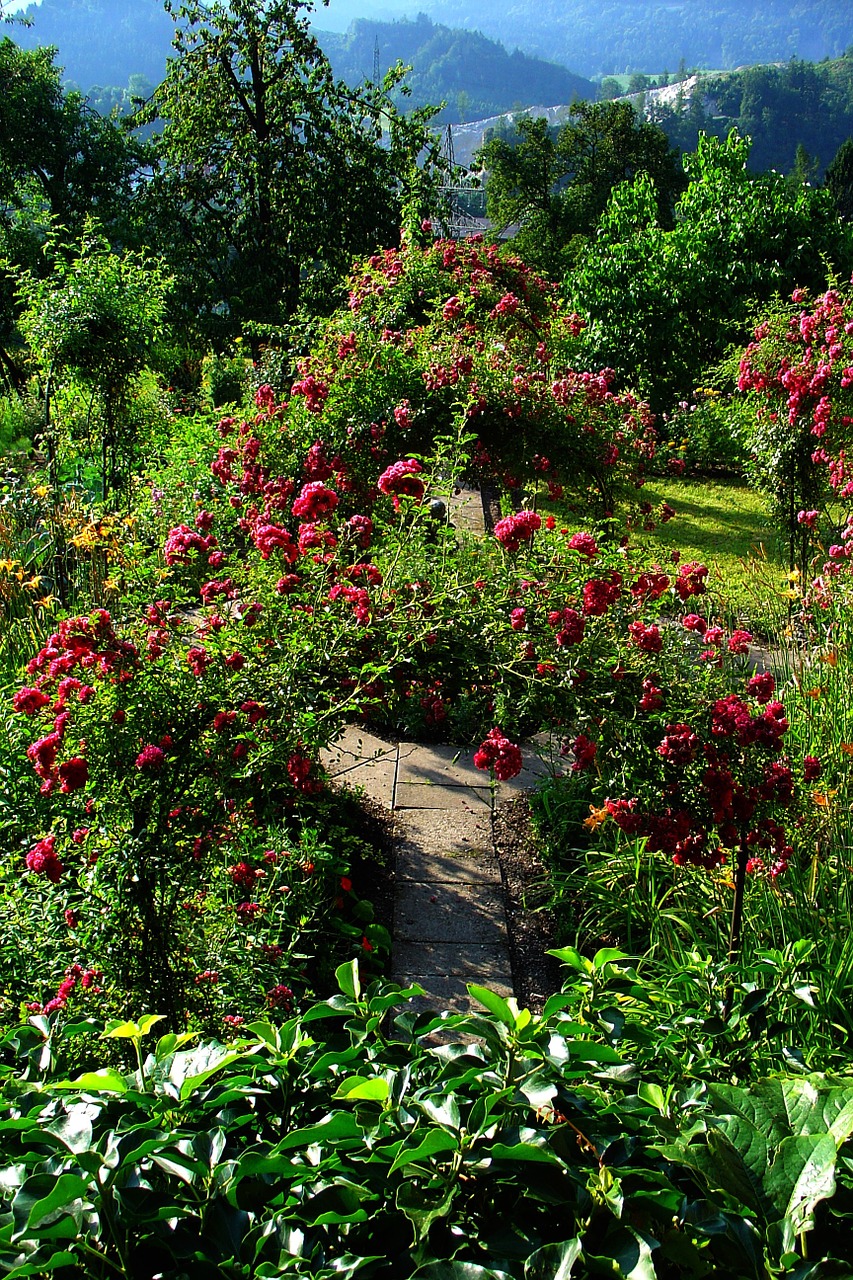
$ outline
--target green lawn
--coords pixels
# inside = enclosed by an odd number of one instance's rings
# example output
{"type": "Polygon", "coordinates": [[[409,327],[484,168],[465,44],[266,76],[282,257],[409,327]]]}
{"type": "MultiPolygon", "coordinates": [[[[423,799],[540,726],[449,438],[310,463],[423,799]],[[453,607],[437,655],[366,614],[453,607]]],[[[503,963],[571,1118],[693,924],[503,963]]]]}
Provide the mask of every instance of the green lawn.
{"type": "MultiPolygon", "coordinates": [[[[726,619],[746,625],[762,636],[776,630],[786,611],[787,599],[783,593],[789,588],[786,565],[780,556],[772,520],[762,496],[742,480],[695,478],[687,479],[653,478],[642,489],[642,497],[656,508],[666,500],[678,513],[668,524],[659,524],[653,535],[642,535],[650,551],[664,567],[670,560],[672,551],[678,552],[682,561],[698,560],[710,566],[709,588],[714,598],[714,611],[726,619]]],[[[540,511],[552,510],[552,504],[539,500],[540,511]]],[[[564,520],[567,514],[554,505],[554,513],[564,520]]]]}
{"type": "Polygon", "coordinates": [[[711,570],[709,585],[717,598],[720,611],[728,615],[737,615],[763,631],[770,628],[784,610],[786,599],[782,593],[789,588],[786,565],[780,555],[775,531],[767,507],[761,495],[740,480],[692,479],[687,480],[655,479],[644,486],[644,496],[656,507],[665,500],[677,511],[677,517],[665,525],[660,525],[650,539],[650,547],[659,548],[662,559],[677,550],[683,560],[702,560],[711,570]]]}

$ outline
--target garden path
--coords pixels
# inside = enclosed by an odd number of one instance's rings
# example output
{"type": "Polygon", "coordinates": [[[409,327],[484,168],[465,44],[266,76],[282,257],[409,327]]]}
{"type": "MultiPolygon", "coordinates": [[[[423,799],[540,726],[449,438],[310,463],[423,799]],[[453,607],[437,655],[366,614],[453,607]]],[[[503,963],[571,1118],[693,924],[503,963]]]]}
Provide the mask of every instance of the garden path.
{"type": "MultiPolygon", "coordinates": [[[[418,983],[426,993],[414,1005],[463,1012],[473,1007],[466,984],[479,982],[505,996],[513,994],[513,977],[506,914],[506,894],[494,845],[493,818],[496,805],[528,790],[557,767],[550,739],[523,750],[524,769],[510,782],[497,782],[473,765],[473,749],[408,742],[388,743],[357,727],[349,727],[321,758],[329,777],[339,785],[363,789],[366,796],[394,813],[393,836],[396,872],[394,897],[392,978],[404,985],[418,983]]],[[[485,530],[480,490],[458,484],[448,498],[448,519],[458,532],[481,536],[485,530]]]]}
{"type": "Polygon", "coordinates": [[[513,994],[513,980],[501,870],[494,851],[493,822],[494,806],[535,786],[555,764],[542,756],[542,748],[523,748],[524,769],[509,782],[490,782],[489,776],[473,766],[473,749],[405,742],[390,744],[359,728],[350,726],[322,757],[330,779],[349,788],[362,788],[367,797],[394,813],[393,834],[396,871],[394,902],[392,979],[406,985],[418,983],[426,993],[418,1002],[425,1007],[464,1011],[473,1006],[466,988],[469,981],[485,985],[505,996],[513,994]]]}

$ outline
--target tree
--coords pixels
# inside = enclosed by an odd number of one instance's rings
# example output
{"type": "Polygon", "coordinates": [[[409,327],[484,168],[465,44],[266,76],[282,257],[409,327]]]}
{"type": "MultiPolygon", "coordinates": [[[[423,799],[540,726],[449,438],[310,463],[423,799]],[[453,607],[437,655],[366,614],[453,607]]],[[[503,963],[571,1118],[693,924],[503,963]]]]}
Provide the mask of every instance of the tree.
{"type": "Polygon", "coordinates": [[[160,165],[150,195],[157,204],[167,200],[177,219],[172,250],[176,267],[183,262],[188,305],[206,309],[210,320],[219,315],[231,329],[249,321],[272,327],[294,314],[308,273],[320,264],[340,272],[356,252],[368,252],[398,236],[406,174],[428,140],[423,113],[408,120],[396,113],[388,97],[391,81],[354,93],[334,77],[295,0],[187,0],[166,2],[176,23],[174,55],[155,99],[163,124],[160,165]]]}
{"type": "Polygon", "coordinates": [[[853,138],[848,138],[839,148],[826,171],[825,185],[834,199],[839,215],[846,221],[853,221],[853,138]]]}
{"type": "Polygon", "coordinates": [[[644,171],[654,179],[659,215],[664,225],[670,225],[674,200],[683,183],[678,157],[659,128],[639,120],[630,104],[611,101],[595,103],[577,102],[571,109],[571,120],[555,134],[544,119],[521,118],[516,124],[518,141],[492,137],[479,153],[479,160],[487,169],[487,211],[493,222],[503,227],[520,224],[514,245],[526,260],[554,276],[562,275],[576,253],[571,239],[591,235],[615,185],[644,171]]]}
{"type": "Polygon", "coordinates": [[[45,434],[52,471],[56,462],[56,444],[50,421],[51,385],[72,374],[99,400],[104,420],[93,453],[100,466],[103,500],[129,480],[136,458],[132,421],[126,411],[133,379],[147,363],[153,344],[163,331],[167,295],[171,282],[161,264],[127,250],[117,255],[91,222],[86,223],[80,244],[57,250],[55,274],[45,279],[24,272],[20,281],[20,295],[25,305],[19,323],[45,375],[45,434]]]}
{"type": "Polygon", "coordinates": [[[755,175],[748,172],[749,141],[732,132],[726,142],[702,135],[696,152],[683,158],[689,185],[676,207],[675,225],[668,231],[656,219],[655,194],[646,174],[615,189],[595,242],[591,243],[565,284],[571,305],[591,321],[584,335],[587,361],[610,365],[660,410],[691,392],[704,369],[721,360],[729,344],[744,341],[752,307],[798,285],[820,289],[830,266],[848,273],[853,262],[853,241],[839,222],[829,194],[774,174],[755,175]]]}

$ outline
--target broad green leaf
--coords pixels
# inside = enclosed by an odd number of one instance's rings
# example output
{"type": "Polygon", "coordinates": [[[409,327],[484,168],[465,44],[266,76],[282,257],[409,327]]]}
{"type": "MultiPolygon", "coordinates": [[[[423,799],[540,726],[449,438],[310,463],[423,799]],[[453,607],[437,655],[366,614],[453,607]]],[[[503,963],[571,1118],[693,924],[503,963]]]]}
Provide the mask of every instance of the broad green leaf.
{"type": "Polygon", "coordinates": [[[463,1262],[455,1261],[439,1261],[426,1264],[413,1273],[409,1280],[512,1280],[506,1272],[488,1268],[472,1263],[463,1262]]]}
{"type": "Polygon", "coordinates": [[[315,1124],[289,1133],[277,1144],[274,1153],[305,1147],[317,1143],[322,1144],[333,1141],[352,1139],[363,1140],[363,1130],[354,1113],[350,1111],[340,1111],[331,1113],[315,1124]]]}
{"type": "Polygon", "coordinates": [[[449,1211],[458,1190],[458,1182],[442,1188],[429,1189],[417,1183],[406,1181],[398,1188],[395,1201],[396,1205],[412,1223],[418,1242],[426,1236],[433,1221],[446,1215],[449,1211]]]}
{"type": "Polygon", "coordinates": [[[169,1071],[169,1078],[175,1085],[180,1087],[180,1096],[182,1100],[189,1098],[202,1085],[219,1070],[243,1058],[245,1054],[243,1050],[230,1049],[218,1044],[204,1044],[195,1049],[176,1052],[169,1071]]]}
{"type": "Polygon", "coordinates": [[[467,989],[472,997],[486,1008],[502,1023],[512,1030],[516,1026],[516,1016],[505,999],[489,989],[469,982],[467,989]]]}
{"type": "MultiPolygon", "coordinates": [[[[414,1146],[403,1146],[390,1168],[389,1173],[393,1173],[397,1169],[418,1161],[426,1160],[437,1154],[458,1150],[459,1143],[456,1137],[444,1130],[431,1130],[414,1146]]],[[[409,1145],[419,1136],[417,1130],[409,1136],[409,1145]]]]}
{"type": "Polygon", "coordinates": [[[809,1228],[815,1204],[833,1195],[835,1190],[835,1169],[837,1150],[834,1138],[829,1134],[817,1135],[811,1134],[787,1138],[781,1143],[771,1168],[767,1171],[764,1181],[766,1191],[776,1208],[780,1218],[790,1218],[796,1235],[809,1228]]]}
{"type": "Polygon", "coordinates": [[[17,1239],[29,1233],[37,1232],[68,1213],[72,1215],[79,1226],[82,1216],[83,1202],[87,1201],[88,1183],[75,1174],[62,1174],[56,1175],[44,1173],[34,1175],[26,1180],[16,1194],[12,1204],[12,1211],[15,1227],[13,1239],[17,1239]]]}
{"type": "Polygon", "coordinates": [[[584,974],[592,974],[594,965],[580,953],[576,948],[569,946],[563,948],[548,950],[547,954],[552,955],[563,963],[584,974]]]}
{"type": "Polygon", "coordinates": [[[569,1280],[574,1264],[582,1254],[581,1239],[576,1237],[561,1243],[550,1244],[536,1250],[528,1258],[525,1264],[524,1280],[569,1280]]]}
{"type": "Polygon", "coordinates": [[[434,1123],[446,1128],[458,1131],[461,1126],[461,1115],[455,1095],[451,1093],[437,1098],[422,1098],[417,1101],[424,1112],[434,1123]]]}
{"type": "Polygon", "coordinates": [[[664,1093],[659,1085],[649,1082],[642,1082],[638,1087],[638,1097],[656,1109],[659,1113],[663,1114],[666,1109],[666,1101],[664,1093]]]}
{"type": "Polygon", "coordinates": [[[66,1113],[47,1125],[45,1130],[59,1139],[71,1152],[77,1154],[91,1149],[93,1134],[93,1122],[100,1114],[100,1108],[94,1105],[85,1103],[77,1103],[69,1107],[66,1113]]]}
{"type": "Polygon", "coordinates": [[[10,1271],[4,1272],[5,1280],[21,1280],[25,1277],[38,1276],[74,1265],[78,1262],[78,1258],[72,1253],[65,1251],[53,1253],[49,1258],[33,1263],[25,1263],[15,1267],[10,1271]]]}
{"type": "Polygon", "coordinates": [[[123,1094],[128,1092],[130,1085],[120,1073],[113,1068],[105,1068],[97,1071],[84,1073],[75,1080],[63,1080],[50,1083],[51,1090],[74,1090],[86,1093],[114,1093],[123,1094]]]}
{"type": "Polygon", "coordinates": [[[605,1237],[606,1253],[601,1255],[586,1254],[585,1261],[597,1264],[596,1271],[611,1275],[621,1280],[656,1280],[656,1271],[652,1256],[652,1247],[656,1242],[630,1227],[620,1226],[605,1237]]]}
{"type": "Polygon", "coordinates": [[[623,960],[628,960],[637,958],[629,955],[616,948],[602,948],[597,951],[592,960],[593,969],[597,971],[603,968],[605,965],[623,960]]]}
{"type": "Polygon", "coordinates": [[[336,981],[341,992],[352,1000],[359,1001],[361,993],[361,987],[357,960],[353,959],[338,966],[335,972],[336,981]]]}
{"type": "Polygon", "coordinates": [[[390,1087],[387,1081],[380,1077],[372,1077],[366,1078],[354,1076],[343,1081],[333,1096],[337,1099],[386,1101],[390,1093],[390,1087]]]}

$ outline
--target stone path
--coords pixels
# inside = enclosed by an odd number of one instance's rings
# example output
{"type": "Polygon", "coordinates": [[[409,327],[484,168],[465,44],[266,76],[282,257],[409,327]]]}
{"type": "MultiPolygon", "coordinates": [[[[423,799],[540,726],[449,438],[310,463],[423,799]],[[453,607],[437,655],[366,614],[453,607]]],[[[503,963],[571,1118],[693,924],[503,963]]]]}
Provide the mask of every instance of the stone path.
{"type": "Polygon", "coordinates": [[[322,757],[326,771],[340,785],[363,789],[366,795],[393,812],[396,861],[392,977],[403,984],[418,983],[426,992],[422,1005],[463,1011],[471,1006],[466,983],[477,982],[507,996],[514,991],[505,909],[505,895],[493,842],[492,821],[494,805],[530,789],[558,763],[527,749],[522,774],[507,783],[491,783],[490,776],[473,766],[473,750],[409,743],[389,744],[360,729],[350,727],[322,757]]]}

